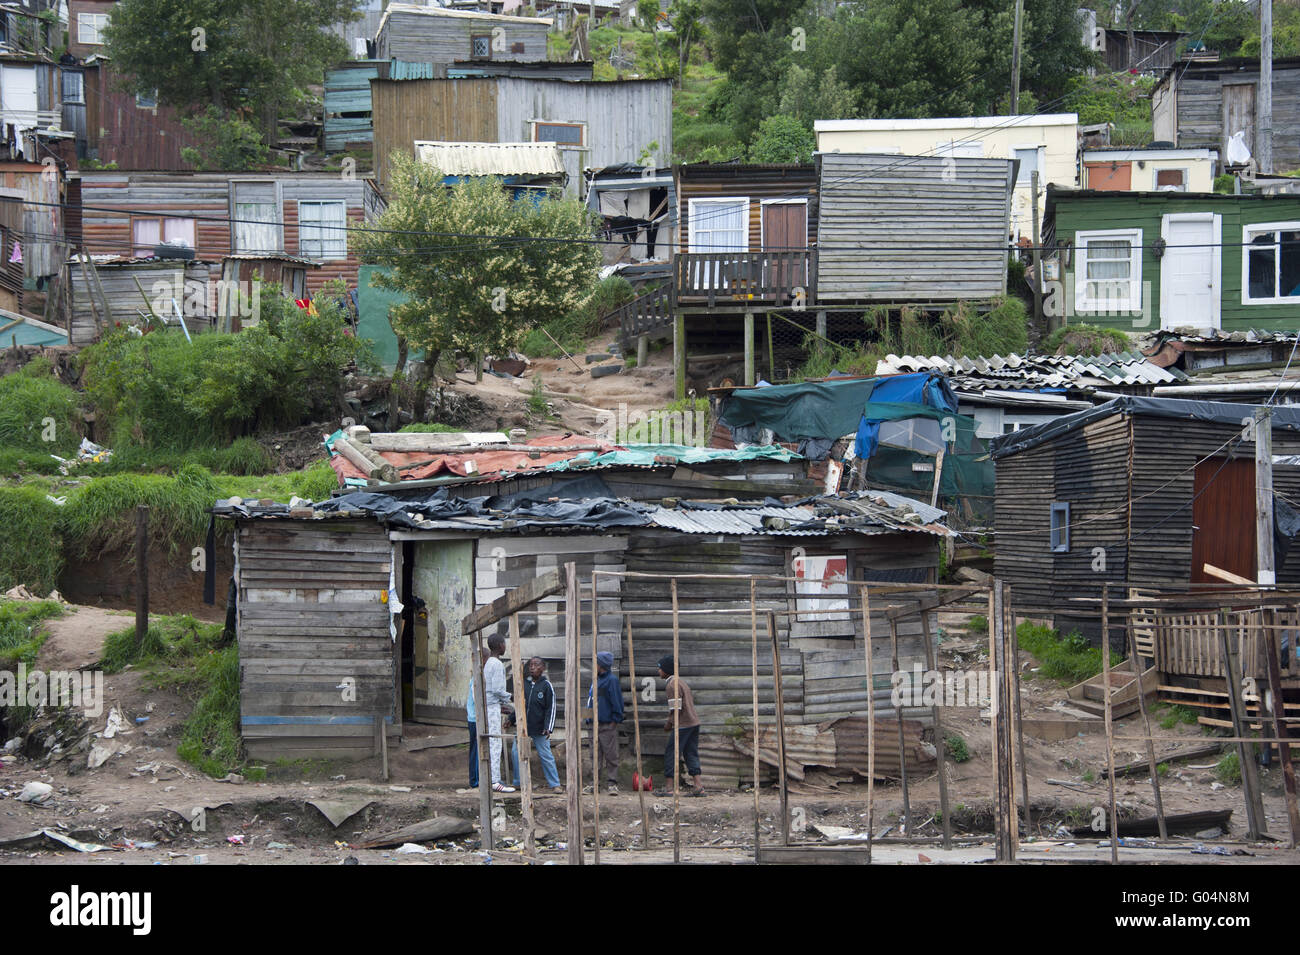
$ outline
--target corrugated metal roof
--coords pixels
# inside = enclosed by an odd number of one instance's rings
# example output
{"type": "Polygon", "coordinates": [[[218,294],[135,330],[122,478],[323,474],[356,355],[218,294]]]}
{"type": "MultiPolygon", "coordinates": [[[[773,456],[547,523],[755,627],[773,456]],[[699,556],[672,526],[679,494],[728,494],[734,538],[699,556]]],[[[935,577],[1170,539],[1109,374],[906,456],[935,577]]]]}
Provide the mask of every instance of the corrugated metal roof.
{"type": "Polygon", "coordinates": [[[552,142],[523,142],[495,143],[415,141],[414,146],[417,159],[437,169],[445,175],[457,176],[516,175],[563,175],[565,170],[558,146],[552,142]]]}
{"type": "Polygon", "coordinates": [[[802,529],[778,526],[764,527],[764,518],[776,518],[789,524],[798,525],[817,520],[812,507],[761,507],[719,510],[691,510],[658,506],[650,515],[653,524],[687,533],[698,534],[718,533],[727,534],[773,534],[795,536],[824,536],[827,532],[824,526],[802,529]]]}
{"type": "Polygon", "coordinates": [[[1176,383],[1187,378],[1180,370],[1158,367],[1137,351],[1091,356],[1017,355],[964,358],[936,356],[889,355],[878,363],[876,373],[880,375],[922,371],[937,371],[949,376],[954,387],[966,392],[980,392],[987,389],[1014,390],[1065,389],[1089,390],[1099,386],[1141,386],[1176,383]]]}

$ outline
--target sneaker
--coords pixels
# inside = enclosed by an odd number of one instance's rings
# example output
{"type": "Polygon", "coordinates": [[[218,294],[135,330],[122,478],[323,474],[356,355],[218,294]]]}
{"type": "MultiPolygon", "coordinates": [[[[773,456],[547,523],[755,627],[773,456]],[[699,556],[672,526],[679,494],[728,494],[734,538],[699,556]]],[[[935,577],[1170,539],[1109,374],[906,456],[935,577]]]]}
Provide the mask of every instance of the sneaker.
{"type": "Polygon", "coordinates": [[[492,791],[500,793],[513,793],[517,790],[511,787],[498,783],[492,785],[492,791]]]}
{"type": "Polygon", "coordinates": [[[591,786],[585,786],[582,791],[583,795],[592,795],[593,791],[591,786]]]}
{"type": "Polygon", "coordinates": [[[552,794],[563,794],[565,790],[562,786],[556,786],[551,788],[552,794]]]}
{"type": "Polygon", "coordinates": [[[620,795],[619,787],[614,784],[609,784],[607,791],[608,795],[620,795]]]}

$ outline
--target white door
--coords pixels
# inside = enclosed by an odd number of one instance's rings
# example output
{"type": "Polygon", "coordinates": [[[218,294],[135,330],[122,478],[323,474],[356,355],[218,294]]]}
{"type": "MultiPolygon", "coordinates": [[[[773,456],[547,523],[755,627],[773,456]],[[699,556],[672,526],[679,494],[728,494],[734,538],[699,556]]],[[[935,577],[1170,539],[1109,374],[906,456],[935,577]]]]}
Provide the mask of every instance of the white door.
{"type": "Polygon", "coordinates": [[[1168,329],[1182,326],[1221,328],[1221,216],[1208,213],[1166,214],[1162,221],[1162,236],[1165,248],[1160,267],[1160,306],[1161,328],[1168,329]]]}

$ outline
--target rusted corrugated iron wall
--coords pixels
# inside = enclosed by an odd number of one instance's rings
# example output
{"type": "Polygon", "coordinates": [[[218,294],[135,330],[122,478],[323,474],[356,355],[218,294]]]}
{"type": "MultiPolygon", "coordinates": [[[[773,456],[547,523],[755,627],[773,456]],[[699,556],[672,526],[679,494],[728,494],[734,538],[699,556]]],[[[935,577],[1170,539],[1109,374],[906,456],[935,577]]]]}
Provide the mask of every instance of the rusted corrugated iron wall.
{"type": "Polygon", "coordinates": [[[181,159],[181,149],[198,145],[181,124],[176,110],[161,104],[155,108],[141,108],[137,104],[135,95],[122,90],[119,78],[106,66],[84,70],[87,117],[87,143],[89,151],[102,164],[116,163],[117,168],[125,170],[178,171],[193,168],[181,159]]]}

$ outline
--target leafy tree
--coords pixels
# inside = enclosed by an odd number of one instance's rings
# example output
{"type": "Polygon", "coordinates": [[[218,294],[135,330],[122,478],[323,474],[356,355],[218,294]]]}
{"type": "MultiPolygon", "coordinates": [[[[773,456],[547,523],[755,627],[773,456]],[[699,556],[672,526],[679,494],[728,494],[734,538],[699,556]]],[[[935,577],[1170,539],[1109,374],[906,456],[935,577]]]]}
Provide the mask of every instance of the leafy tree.
{"type": "Polygon", "coordinates": [[[257,167],[267,161],[269,152],[257,128],[246,120],[237,116],[228,116],[215,106],[209,105],[206,111],[181,120],[182,126],[200,143],[200,147],[186,147],[181,150],[181,159],[198,170],[241,171],[257,167]]]}
{"type": "Polygon", "coordinates": [[[786,114],[778,114],[763,120],[749,152],[749,161],[757,163],[779,164],[810,163],[817,145],[813,132],[797,119],[786,114]]]}
{"type": "Polygon", "coordinates": [[[836,65],[832,65],[820,75],[796,63],[791,66],[780,82],[778,108],[780,112],[794,117],[810,130],[814,121],[854,118],[857,114],[858,94],[839,79],[836,65]]]}
{"type": "Polygon", "coordinates": [[[592,240],[595,224],[592,214],[579,201],[550,197],[535,201],[512,199],[497,177],[482,177],[443,187],[441,173],[395,151],[388,206],[371,231],[359,234],[354,240],[365,261],[388,267],[373,280],[378,286],[405,293],[409,301],[390,310],[390,323],[410,347],[426,351],[426,367],[432,367],[443,350],[501,352],[515,347],[529,327],[576,308],[591,291],[602,255],[592,240]]]}
{"type": "Polygon", "coordinates": [[[107,53],[128,90],[143,94],[156,89],[161,102],[185,111],[206,103],[224,111],[246,106],[254,111],[266,143],[273,141],[280,111],[304,101],[308,84],[320,83],[324,68],[348,55],[343,42],[322,28],[359,18],[355,0],[121,0],[115,5],[106,35],[107,53]]]}

